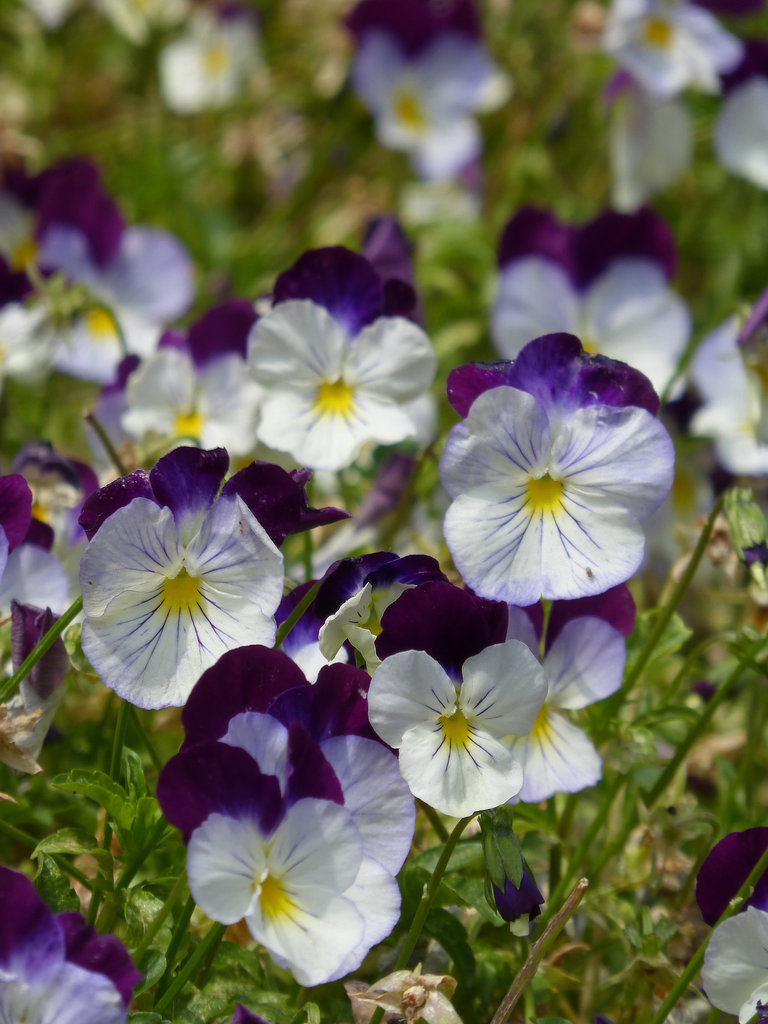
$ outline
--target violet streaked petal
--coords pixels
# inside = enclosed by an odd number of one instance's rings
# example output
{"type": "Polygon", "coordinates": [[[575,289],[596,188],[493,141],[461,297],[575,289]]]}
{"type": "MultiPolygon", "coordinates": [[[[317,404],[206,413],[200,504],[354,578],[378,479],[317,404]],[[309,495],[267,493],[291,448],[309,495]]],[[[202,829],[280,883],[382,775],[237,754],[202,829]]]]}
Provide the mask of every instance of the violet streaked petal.
{"type": "MultiPolygon", "coordinates": [[[[708,924],[713,925],[734,897],[768,846],[768,827],[758,826],[739,832],[732,832],[721,839],[712,849],[700,868],[696,882],[696,899],[703,917],[708,924]]],[[[758,881],[751,896],[745,902],[744,907],[753,906],[768,912],[768,871],[758,881]]]]}
{"type": "Polygon", "coordinates": [[[441,664],[447,673],[454,678],[461,679],[461,667],[468,658],[477,654],[489,646],[505,642],[508,613],[505,603],[480,598],[447,582],[436,581],[405,591],[384,613],[381,620],[382,631],[376,641],[376,652],[382,660],[397,652],[412,650],[424,651],[441,664]]]}
{"type": "Polygon", "coordinates": [[[285,802],[288,808],[304,797],[323,799],[344,805],[344,795],[339,781],[334,770],[323,754],[319,745],[309,734],[300,722],[292,722],[288,727],[288,741],[285,802]]]}
{"type": "Polygon", "coordinates": [[[378,739],[369,722],[367,696],[370,678],[364,670],[348,664],[332,664],[321,668],[315,684],[288,690],[276,698],[269,706],[268,713],[288,727],[294,722],[300,722],[315,741],[319,742],[333,736],[344,735],[356,735],[372,739],[378,739]]]}
{"type": "Polygon", "coordinates": [[[182,721],[185,731],[183,750],[200,743],[214,740],[226,734],[230,719],[241,712],[250,711],[266,712],[274,700],[284,691],[299,687],[310,688],[301,671],[291,659],[281,651],[261,646],[245,646],[228,651],[211,667],[205,671],[193,689],[182,712],[182,721]]]}
{"type": "Polygon", "coordinates": [[[381,315],[383,295],[381,279],[366,258],[343,247],[338,246],[308,251],[303,254],[290,269],[280,275],[274,286],[273,305],[289,300],[309,299],[322,306],[345,328],[351,338],[381,315]]]}
{"type": "Polygon", "coordinates": [[[0,866],[0,905],[2,909],[0,916],[0,967],[12,970],[16,964],[26,976],[43,975],[64,959],[64,940],[51,912],[39,897],[32,884],[25,876],[4,866],[0,866]]]}
{"type": "Polygon", "coordinates": [[[33,498],[31,490],[24,477],[15,473],[0,477],[0,526],[4,532],[8,542],[9,552],[24,540],[30,525],[33,498]]]}
{"type": "Polygon", "coordinates": [[[224,448],[204,450],[193,447],[178,447],[160,459],[150,472],[149,479],[154,495],[159,504],[170,508],[178,526],[187,519],[193,519],[209,508],[214,502],[229,464],[229,456],[224,448]]]}
{"type": "Polygon", "coordinates": [[[573,252],[576,268],[576,283],[585,288],[604,272],[615,259],[622,257],[645,257],[657,263],[669,280],[674,276],[677,259],[674,237],[667,223],[649,208],[645,207],[634,213],[605,212],[576,232],[573,242],[573,252]]]}
{"type": "Polygon", "coordinates": [[[522,207],[507,224],[502,234],[499,249],[499,266],[503,268],[506,264],[522,257],[541,256],[561,265],[570,278],[575,279],[576,271],[572,247],[575,229],[562,223],[550,212],[532,207],[522,207]]]}
{"type": "Polygon", "coordinates": [[[134,498],[141,497],[157,502],[152,490],[148,474],[143,470],[138,470],[126,476],[111,482],[88,497],[84,503],[78,521],[90,541],[106,519],[119,509],[129,504],[134,498]]]}
{"type": "Polygon", "coordinates": [[[480,38],[480,27],[477,10],[471,0],[451,0],[436,6],[424,0],[362,0],[346,19],[347,26],[359,45],[368,32],[385,32],[392,36],[405,54],[414,56],[430,46],[434,39],[445,33],[450,32],[476,39],[480,38]]]}
{"type": "Polygon", "coordinates": [[[275,776],[263,774],[252,756],[243,749],[223,743],[212,742],[199,744],[183,750],[168,761],[158,779],[157,796],[164,814],[170,823],[180,830],[186,843],[193,831],[213,812],[235,817],[245,815],[258,821],[263,832],[271,833],[282,815],[282,800],[279,783],[275,776]]]}
{"type": "Polygon", "coordinates": [[[66,951],[66,960],[92,972],[100,973],[113,982],[127,1006],[131,998],[133,987],[141,981],[142,976],[135,966],[122,942],[115,935],[99,935],[92,926],[88,925],[80,913],[61,913],[56,916],[56,920],[64,936],[66,951]]]}
{"type": "Polygon", "coordinates": [[[255,461],[229,479],[223,489],[223,494],[238,493],[264,528],[275,545],[279,547],[289,535],[349,518],[349,513],[332,507],[319,509],[309,508],[305,488],[310,475],[304,470],[287,471],[276,465],[255,461]]]}
{"type": "Polygon", "coordinates": [[[247,354],[247,341],[251,328],[256,321],[257,315],[251,302],[241,298],[232,298],[213,307],[204,313],[189,329],[187,343],[194,362],[199,369],[211,360],[223,354],[234,352],[240,355],[245,359],[247,354]]]}

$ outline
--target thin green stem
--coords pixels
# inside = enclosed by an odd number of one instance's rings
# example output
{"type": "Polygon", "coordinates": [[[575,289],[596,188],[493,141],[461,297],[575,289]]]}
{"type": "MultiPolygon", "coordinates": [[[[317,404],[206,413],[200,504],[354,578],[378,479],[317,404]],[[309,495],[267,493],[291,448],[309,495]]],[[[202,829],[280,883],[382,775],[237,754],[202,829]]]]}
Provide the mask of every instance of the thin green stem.
{"type": "Polygon", "coordinates": [[[139,734],[146,749],[155,768],[159,772],[164,766],[164,762],[157,752],[151,740],[135,706],[131,705],[131,716],[135,729],[139,734]]]}
{"type": "Polygon", "coordinates": [[[188,959],[182,967],[171,985],[153,1008],[154,1012],[161,1013],[167,1009],[185,985],[192,977],[210,954],[221,941],[226,930],[226,926],[222,924],[215,924],[200,942],[188,959]]]}
{"type": "Polygon", "coordinates": [[[5,703],[14,695],[19,685],[50,648],[71,622],[75,619],[83,608],[82,596],[76,599],[73,603],[48,630],[10,678],[0,685],[0,703],[5,703]]]}
{"type": "Polygon", "coordinates": [[[181,895],[185,891],[187,884],[186,872],[182,871],[169,893],[162,907],[148,927],[141,941],[134,951],[133,956],[134,961],[138,962],[150,946],[181,895]]]}
{"type": "Polygon", "coordinates": [[[188,937],[190,920],[195,907],[195,901],[190,894],[175,924],[166,953],[166,969],[156,988],[156,999],[160,999],[171,982],[176,956],[184,940],[188,937]]]}
{"type": "Polygon", "coordinates": [[[429,805],[422,801],[418,801],[418,805],[424,812],[441,841],[446,842],[449,837],[449,833],[444,824],[437,811],[429,805]]]}
{"type": "MultiPolygon", "coordinates": [[[[121,700],[118,707],[109,767],[109,776],[116,782],[120,781],[122,757],[122,753],[125,742],[130,706],[126,701],[121,700]]],[[[95,924],[101,900],[101,893],[97,890],[93,895],[88,910],[87,919],[89,924],[95,924]]],[[[110,820],[106,816],[103,829],[102,848],[110,853],[113,833],[110,820]]]]}
{"type": "Polygon", "coordinates": [[[277,630],[274,647],[275,649],[279,649],[287,636],[312,602],[317,594],[321,581],[318,580],[307,592],[302,598],[290,614],[283,622],[277,630]]]}
{"type": "MultiPolygon", "coordinates": [[[[473,814],[459,820],[448,837],[410,926],[392,970],[394,972],[401,970],[406,966],[419,938],[451,856],[461,835],[475,815],[473,814]]],[[[380,1024],[385,1008],[378,1006],[371,1017],[370,1024],[380,1024]]]]}
{"type": "Polygon", "coordinates": [[[703,962],[707,947],[714,931],[720,924],[742,908],[743,901],[751,892],[755,884],[768,867],[768,849],[766,849],[753,869],[739,890],[736,900],[730,902],[713,926],[712,930],[699,947],[653,1018],[650,1024],[665,1024],[671,1011],[683,995],[698,973],[703,962]]]}
{"type": "Polygon", "coordinates": [[[121,477],[128,475],[128,471],[107,433],[103,426],[91,410],[84,415],[84,419],[94,431],[98,437],[108,456],[113,465],[121,477]]]}
{"type": "Polygon", "coordinates": [[[528,956],[494,1015],[490,1024],[504,1024],[522,994],[535,974],[540,963],[551,947],[557,937],[580,903],[589,885],[587,879],[581,878],[563,905],[552,918],[539,938],[531,949],[528,956]]]}

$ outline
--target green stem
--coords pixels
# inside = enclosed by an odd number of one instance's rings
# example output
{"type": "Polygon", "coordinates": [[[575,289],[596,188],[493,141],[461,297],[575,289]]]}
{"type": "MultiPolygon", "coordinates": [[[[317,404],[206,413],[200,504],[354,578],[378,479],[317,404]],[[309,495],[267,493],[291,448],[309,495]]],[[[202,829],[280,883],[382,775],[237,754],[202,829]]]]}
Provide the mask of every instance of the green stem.
{"type": "Polygon", "coordinates": [[[156,999],[160,999],[171,982],[176,956],[184,940],[189,935],[189,923],[196,903],[190,894],[175,924],[166,953],[166,969],[156,988],[156,999]]]}
{"type": "Polygon", "coordinates": [[[279,649],[287,636],[312,602],[317,594],[321,581],[318,580],[307,592],[302,598],[290,614],[283,622],[277,630],[274,647],[275,649],[279,649]]]}
{"type": "MultiPolygon", "coordinates": [[[[393,973],[402,969],[406,966],[419,938],[451,856],[461,835],[475,815],[473,814],[459,820],[448,837],[407,933],[399,954],[391,971],[393,973]]],[[[378,1006],[370,1019],[370,1024],[380,1024],[384,1013],[384,1007],[378,1006]]]]}
{"type": "Polygon", "coordinates": [[[131,704],[131,716],[135,729],[139,734],[149,755],[154,767],[158,772],[164,767],[164,763],[155,748],[139,715],[137,708],[131,704]]]}
{"type": "Polygon", "coordinates": [[[134,951],[133,956],[134,961],[138,962],[149,947],[169,915],[178,899],[185,889],[187,884],[186,872],[182,871],[173,886],[162,907],[147,929],[141,941],[134,951]]]}
{"type": "Polygon", "coordinates": [[[742,908],[743,901],[750,893],[754,885],[768,867],[768,849],[766,849],[753,869],[739,890],[736,900],[732,900],[715,923],[712,930],[699,947],[653,1018],[650,1024],[665,1024],[671,1011],[680,999],[699,971],[704,958],[707,947],[714,931],[720,924],[742,908]]]}
{"type": "Polygon", "coordinates": [[[72,621],[77,617],[83,606],[82,596],[76,599],[73,603],[48,630],[10,678],[0,685],[0,703],[4,703],[12,697],[21,683],[72,621]]]}
{"type": "Polygon", "coordinates": [[[167,1009],[187,982],[191,979],[199,967],[220,942],[226,930],[226,926],[222,924],[215,924],[200,942],[183,966],[171,985],[153,1008],[154,1013],[162,1013],[167,1009]]]}
{"type": "Polygon", "coordinates": [[[91,410],[84,415],[84,419],[94,431],[98,437],[108,456],[113,465],[121,477],[128,475],[128,471],[118,453],[116,449],[103,426],[91,410]]]}
{"type": "Polygon", "coordinates": [[[529,954],[493,1017],[490,1024],[504,1024],[522,994],[535,974],[540,963],[551,947],[557,937],[580,903],[589,885],[587,879],[581,878],[563,905],[550,921],[544,931],[531,949],[529,954]]]}
{"type": "MultiPolygon", "coordinates": [[[[93,881],[77,868],[67,861],[66,857],[59,853],[48,854],[63,871],[68,874],[90,891],[93,889],[93,881]]],[[[33,836],[0,818],[0,833],[33,849],[37,846],[39,841],[33,836]]]]}
{"type": "MultiPolygon", "coordinates": [[[[110,778],[116,782],[120,782],[122,753],[125,741],[130,705],[122,699],[118,706],[117,716],[110,759],[109,772],[110,778]]],[[[95,924],[101,900],[101,893],[96,890],[88,908],[87,920],[89,924],[95,924]]],[[[102,848],[110,853],[113,833],[111,822],[107,815],[104,824],[102,843],[102,848]]]]}
{"type": "Polygon", "coordinates": [[[446,842],[449,837],[449,833],[444,824],[437,811],[429,805],[422,801],[418,801],[418,805],[424,812],[441,841],[446,842]]]}

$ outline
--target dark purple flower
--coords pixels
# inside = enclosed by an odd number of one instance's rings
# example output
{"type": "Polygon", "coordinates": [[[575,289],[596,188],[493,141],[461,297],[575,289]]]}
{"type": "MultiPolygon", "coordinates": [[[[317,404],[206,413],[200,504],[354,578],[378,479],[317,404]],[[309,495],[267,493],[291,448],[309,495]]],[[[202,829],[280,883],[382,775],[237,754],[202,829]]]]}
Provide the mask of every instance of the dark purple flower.
{"type": "Polygon", "coordinates": [[[374,590],[386,588],[398,583],[409,586],[416,586],[430,581],[447,579],[432,556],[419,555],[399,556],[391,552],[376,552],[356,557],[345,558],[333,564],[327,571],[316,596],[314,604],[316,614],[324,620],[338,610],[343,603],[369,583],[374,590]]]}
{"type": "Polygon", "coordinates": [[[450,32],[474,39],[480,37],[480,26],[477,8],[472,0],[448,0],[444,3],[434,4],[427,0],[362,0],[346,19],[347,26],[359,45],[369,32],[383,32],[393,37],[406,55],[415,56],[429,47],[436,37],[450,32]]]}
{"type": "Polygon", "coordinates": [[[24,270],[11,269],[4,256],[0,255],[0,307],[12,302],[21,302],[32,290],[32,286],[24,270]]]}
{"type": "Polygon", "coordinates": [[[368,259],[383,281],[383,314],[390,316],[406,316],[421,324],[422,319],[414,286],[412,262],[412,247],[395,217],[387,216],[368,221],[361,254],[368,259]]]}
{"type": "Polygon", "coordinates": [[[523,865],[523,875],[519,888],[507,877],[503,891],[492,883],[494,897],[498,912],[507,922],[513,922],[526,915],[530,922],[535,919],[541,912],[541,906],[545,901],[535,881],[529,873],[525,865],[523,865]]]}
{"type": "Polygon", "coordinates": [[[246,358],[248,336],[257,316],[252,303],[245,299],[231,298],[206,311],[188,330],[187,345],[196,367],[201,368],[214,359],[228,353],[235,353],[246,358]]]}
{"type": "MultiPolygon", "coordinates": [[[[704,920],[711,925],[715,923],[737,893],[768,847],[768,827],[759,826],[740,832],[733,832],[722,838],[712,849],[700,868],[696,882],[696,899],[704,920]]],[[[753,893],[745,901],[741,909],[753,906],[768,912],[768,871],[756,882],[753,893]]]]}
{"type": "Polygon", "coordinates": [[[272,1023],[245,1008],[242,1004],[238,1003],[233,1016],[231,1024],[270,1024],[272,1023]]]}
{"type": "Polygon", "coordinates": [[[765,0],[691,0],[695,5],[706,9],[720,15],[735,17],[752,14],[763,9],[765,5],[765,0]]]}
{"type": "MultiPolygon", "coordinates": [[[[11,640],[13,668],[15,672],[44,635],[58,619],[49,608],[45,610],[11,601],[11,640]]],[[[26,682],[35,692],[41,700],[46,700],[59,685],[69,667],[69,658],[62,640],[59,636],[26,677],[26,682]]]]}
{"type": "Polygon", "coordinates": [[[768,78],[768,39],[752,38],[743,41],[744,45],[744,51],[741,61],[730,71],[721,76],[723,90],[726,94],[754,77],[761,77],[768,78]]]}

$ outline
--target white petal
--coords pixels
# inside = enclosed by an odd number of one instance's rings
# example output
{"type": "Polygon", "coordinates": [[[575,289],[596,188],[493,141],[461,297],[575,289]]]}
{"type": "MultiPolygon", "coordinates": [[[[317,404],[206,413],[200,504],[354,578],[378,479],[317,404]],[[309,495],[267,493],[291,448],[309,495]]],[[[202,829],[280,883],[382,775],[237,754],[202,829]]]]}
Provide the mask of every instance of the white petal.
{"type": "Polygon", "coordinates": [[[10,553],[0,585],[0,614],[6,615],[10,613],[11,600],[43,608],[50,607],[54,613],[61,614],[69,604],[69,581],[66,573],[58,558],[50,551],[30,543],[22,543],[10,553]]]}
{"type": "Polygon", "coordinates": [[[0,984],[0,1019],[11,1021],[28,1021],[32,1024],[126,1024],[126,1011],[121,995],[110,979],[104,975],[65,961],[58,970],[49,973],[44,979],[35,979],[27,982],[23,979],[5,980],[0,984]]]}
{"type": "Polygon", "coordinates": [[[362,863],[355,883],[345,892],[345,898],[351,901],[363,919],[363,937],[359,943],[338,966],[334,972],[337,977],[342,977],[359,967],[371,947],[388,936],[396,924],[399,917],[401,901],[400,891],[396,879],[375,860],[367,859],[362,863]]]}
{"type": "Polygon", "coordinates": [[[549,682],[548,705],[577,710],[613,694],[621,685],[626,657],[625,639],[618,630],[603,620],[591,616],[571,620],[565,624],[545,656],[543,666],[549,682]]]}
{"type": "Polygon", "coordinates": [[[514,358],[529,341],[544,334],[563,331],[578,334],[579,313],[581,301],[564,269],[554,262],[539,256],[529,256],[515,260],[502,269],[495,301],[491,315],[491,333],[497,351],[506,358],[514,358]]]}
{"type": "Polygon", "coordinates": [[[527,802],[537,802],[548,798],[557,792],[574,793],[597,783],[601,777],[602,767],[601,759],[594,746],[584,732],[569,722],[562,714],[547,707],[540,720],[529,734],[516,740],[512,746],[512,754],[521,762],[523,770],[523,783],[518,798],[527,802]]]}
{"type": "Polygon", "coordinates": [[[456,688],[442,667],[423,651],[406,651],[394,654],[384,660],[372,677],[368,698],[369,718],[374,729],[388,745],[397,748],[402,744],[404,733],[419,724],[435,725],[440,716],[454,707],[456,699],[456,688]]]}
{"type": "Polygon", "coordinates": [[[745,178],[759,187],[768,188],[768,78],[760,76],[751,78],[731,91],[724,100],[715,124],[715,146],[719,160],[731,171],[745,178]]]}
{"type": "Polygon", "coordinates": [[[706,951],[702,971],[702,979],[707,996],[714,1006],[728,1013],[739,1015],[740,1024],[745,1024],[755,1014],[757,1001],[768,1002],[768,913],[754,907],[748,907],[745,912],[739,913],[720,924],[713,932],[706,951]]]}
{"type": "Polygon", "coordinates": [[[462,669],[463,679],[460,694],[459,705],[466,717],[476,719],[478,726],[499,739],[511,734],[520,735],[530,730],[547,695],[547,683],[542,666],[522,641],[511,639],[502,644],[493,645],[466,660],[462,669]]]}
{"type": "Polygon", "coordinates": [[[322,415],[315,410],[316,387],[301,393],[295,390],[269,390],[264,400],[257,436],[263,443],[276,450],[289,452],[298,463],[312,469],[336,471],[350,465],[361,446],[370,436],[355,415],[349,418],[338,415],[322,415]]]}
{"type": "Polygon", "coordinates": [[[343,355],[348,339],[343,328],[324,307],[308,299],[283,301],[257,321],[252,329],[248,345],[248,362],[257,380],[266,387],[273,385],[307,388],[317,388],[322,380],[336,381],[341,373],[343,355]]]}
{"type": "Polygon", "coordinates": [[[193,832],[188,845],[187,866],[190,890],[196,902],[210,918],[224,924],[233,924],[250,912],[254,899],[254,885],[262,879],[266,863],[266,840],[253,823],[246,819],[240,820],[214,812],[193,832]]]}
{"type": "Polygon", "coordinates": [[[263,774],[277,776],[283,791],[285,787],[285,777],[288,731],[284,725],[271,715],[250,711],[235,714],[229,721],[226,734],[219,741],[246,750],[255,760],[263,774]]]}
{"type": "Polygon", "coordinates": [[[195,373],[190,357],[177,349],[163,348],[140,365],[129,377],[125,388],[126,408],[122,418],[122,424],[127,433],[135,438],[140,439],[152,431],[166,436],[175,434],[174,424],[177,416],[193,411],[195,388],[195,373]]]}
{"type": "Polygon", "coordinates": [[[362,388],[380,398],[387,398],[399,403],[415,399],[432,383],[436,368],[436,359],[429,339],[421,328],[406,318],[395,316],[383,316],[363,328],[356,337],[346,359],[345,379],[352,385],[362,388]]]}

